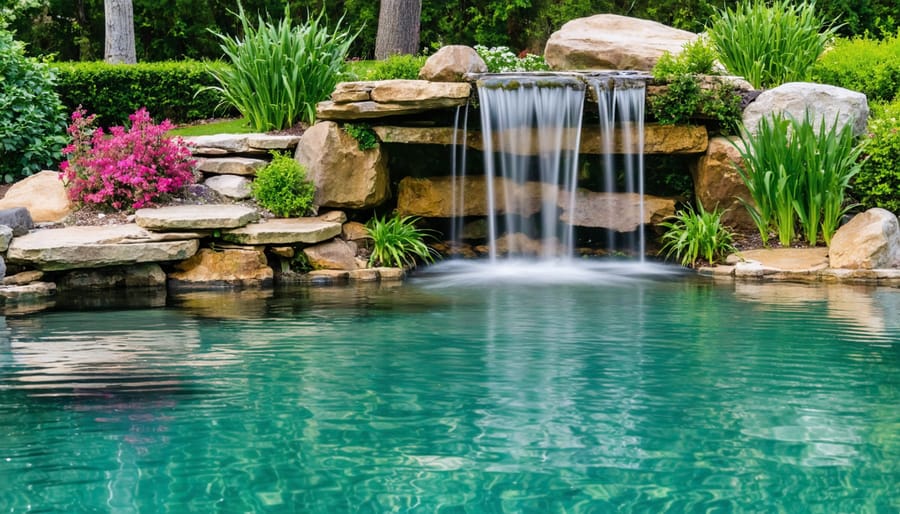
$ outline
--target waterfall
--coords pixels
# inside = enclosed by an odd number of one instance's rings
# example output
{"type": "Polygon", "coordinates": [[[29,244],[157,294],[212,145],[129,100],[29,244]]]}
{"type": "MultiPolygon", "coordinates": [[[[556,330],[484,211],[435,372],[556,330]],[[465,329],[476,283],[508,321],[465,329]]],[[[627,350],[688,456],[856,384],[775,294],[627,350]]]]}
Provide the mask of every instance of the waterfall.
{"type": "MultiPolygon", "coordinates": [[[[488,216],[486,221],[489,259],[495,264],[503,254],[513,257],[536,255],[541,261],[570,260],[575,256],[576,238],[574,221],[576,207],[581,168],[579,160],[582,132],[582,122],[587,95],[597,103],[601,143],[602,193],[638,193],[641,199],[639,219],[643,219],[643,153],[644,83],[643,79],[596,74],[486,74],[477,82],[484,157],[484,184],[488,216]],[[565,210],[571,211],[567,217],[560,214],[565,210]]],[[[465,147],[468,112],[467,108],[463,115],[457,110],[454,129],[452,211],[456,216],[451,225],[452,241],[460,242],[465,205],[465,147]]],[[[636,234],[628,234],[628,249],[638,254],[643,262],[644,248],[644,229],[642,223],[636,234]]],[[[621,252],[613,232],[608,230],[607,249],[612,253],[621,252]]],[[[615,202],[607,201],[605,215],[612,219],[621,213],[616,211],[615,202]]]]}

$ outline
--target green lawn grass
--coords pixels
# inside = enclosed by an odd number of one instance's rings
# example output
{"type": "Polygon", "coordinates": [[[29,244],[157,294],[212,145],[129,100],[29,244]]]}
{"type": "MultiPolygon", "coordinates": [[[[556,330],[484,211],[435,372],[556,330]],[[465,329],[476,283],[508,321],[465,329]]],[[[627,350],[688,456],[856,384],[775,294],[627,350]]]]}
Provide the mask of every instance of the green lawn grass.
{"type": "Polygon", "coordinates": [[[378,61],[374,60],[359,60],[355,61],[348,61],[349,71],[356,78],[348,78],[351,80],[358,80],[360,81],[367,80],[370,73],[378,61]]]}
{"type": "Polygon", "coordinates": [[[184,126],[172,130],[167,133],[171,136],[179,136],[183,137],[232,133],[249,133],[254,132],[245,118],[237,118],[235,119],[227,119],[215,122],[184,126]]]}

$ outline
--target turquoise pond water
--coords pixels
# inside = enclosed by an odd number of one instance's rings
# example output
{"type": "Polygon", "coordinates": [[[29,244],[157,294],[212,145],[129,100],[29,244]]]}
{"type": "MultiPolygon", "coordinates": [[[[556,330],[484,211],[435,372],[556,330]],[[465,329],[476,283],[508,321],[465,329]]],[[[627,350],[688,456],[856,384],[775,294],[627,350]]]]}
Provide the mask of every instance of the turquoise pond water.
{"type": "Polygon", "coordinates": [[[539,513],[676,512],[897,513],[900,509],[900,288],[757,283],[715,283],[691,277],[589,269],[560,283],[542,283],[537,272],[526,285],[489,274],[426,274],[398,286],[292,288],[271,292],[170,294],[165,306],[80,312],[59,308],[31,314],[7,314],[0,326],[0,512],[304,512],[539,513]]]}

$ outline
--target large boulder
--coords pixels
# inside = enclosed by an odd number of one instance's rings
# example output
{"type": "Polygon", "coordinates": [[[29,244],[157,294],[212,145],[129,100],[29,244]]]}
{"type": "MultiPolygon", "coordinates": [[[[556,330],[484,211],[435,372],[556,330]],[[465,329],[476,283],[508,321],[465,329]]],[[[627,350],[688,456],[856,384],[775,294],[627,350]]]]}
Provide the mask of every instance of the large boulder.
{"type": "Polygon", "coordinates": [[[62,220],[72,212],[74,207],[68,197],[58,172],[45,170],[24,179],[13,185],[0,201],[0,209],[19,207],[27,208],[33,221],[37,223],[46,222],[56,222],[62,220]]]}
{"type": "Polygon", "coordinates": [[[268,266],[267,260],[262,250],[254,249],[226,249],[219,251],[208,249],[202,249],[192,257],[175,265],[176,271],[169,274],[169,278],[173,286],[184,287],[233,286],[250,287],[259,287],[271,284],[274,274],[272,268],[268,266]]]}
{"type": "Polygon", "coordinates": [[[385,201],[389,196],[389,181],[387,163],[387,156],[380,146],[373,149],[360,150],[357,141],[335,123],[326,121],[315,124],[305,132],[297,149],[295,159],[306,168],[308,176],[316,185],[315,205],[325,207],[361,209],[374,207],[385,201]]]}
{"type": "Polygon", "coordinates": [[[723,210],[722,221],[726,224],[739,229],[752,229],[756,226],[751,216],[740,200],[751,201],[751,196],[735,165],[742,162],[740,153],[734,143],[740,144],[736,138],[715,137],[710,139],[707,151],[697,162],[692,171],[695,197],[708,212],[717,209],[723,210]]]}
{"type": "Polygon", "coordinates": [[[845,225],[838,229],[832,238],[829,253],[831,268],[874,269],[900,267],[900,227],[897,216],[884,209],[874,208],[855,216],[845,225]]]}
{"type": "Polygon", "coordinates": [[[865,132],[869,110],[865,94],[834,86],[812,83],[795,82],[784,84],[761,93],[743,112],[743,124],[751,134],[755,134],[761,119],[774,113],[781,113],[802,120],[808,112],[815,126],[819,127],[823,121],[830,126],[836,121],[839,128],[847,124],[852,124],[854,135],[859,136],[865,132]]]}
{"type": "Polygon", "coordinates": [[[488,69],[484,61],[473,48],[463,45],[449,45],[441,48],[427,59],[419,73],[419,79],[442,82],[460,82],[465,81],[468,74],[486,73],[488,69]]]}
{"type": "Polygon", "coordinates": [[[544,56],[551,69],[558,70],[606,69],[623,70],[651,70],[661,56],[667,51],[673,54],[680,53],[683,45],[697,38],[696,34],[674,28],[652,21],[610,14],[600,14],[570,21],[550,36],[544,51],[544,56]]]}

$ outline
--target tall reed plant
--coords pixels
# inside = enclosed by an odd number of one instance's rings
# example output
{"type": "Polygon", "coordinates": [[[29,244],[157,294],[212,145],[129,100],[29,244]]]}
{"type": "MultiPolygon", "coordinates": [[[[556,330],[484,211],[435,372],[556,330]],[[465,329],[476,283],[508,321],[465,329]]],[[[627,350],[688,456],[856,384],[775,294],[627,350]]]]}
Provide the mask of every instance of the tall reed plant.
{"type": "Polygon", "coordinates": [[[789,246],[799,232],[810,246],[818,244],[820,232],[824,243],[829,244],[841,218],[852,206],[845,205],[846,192],[851,179],[860,171],[862,146],[856,143],[850,123],[839,127],[836,119],[830,124],[823,119],[816,126],[808,112],[802,120],[777,114],[762,119],[754,136],[743,130],[741,134],[741,144],[737,146],[743,161],[738,170],[751,195],[753,202],[744,202],[759,231],[763,243],[767,245],[770,231],[776,232],[781,246],[789,246]]]}
{"type": "Polygon", "coordinates": [[[828,42],[840,27],[833,22],[827,23],[817,14],[815,2],[796,2],[789,0],[773,0],[769,6],[764,0],[743,0],[733,8],[726,7],[716,13],[706,31],[719,56],[720,61],[730,73],[743,76],[756,88],[769,88],[788,82],[805,80],[812,66],[824,51],[828,42]]]}
{"type": "Polygon", "coordinates": [[[237,15],[241,23],[243,38],[214,33],[221,41],[220,47],[231,62],[232,67],[210,68],[210,72],[220,85],[208,88],[219,92],[226,103],[233,105],[258,132],[284,129],[300,121],[311,124],[315,121],[317,103],[327,98],[346,71],[345,62],[350,46],[358,34],[342,30],[340,19],[333,30],[328,27],[323,10],[319,15],[310,17],[302,26],[292,24],[288,5],[281,21],[274,23],[259,16],[255,27],[239,2],[237,15]]]}

